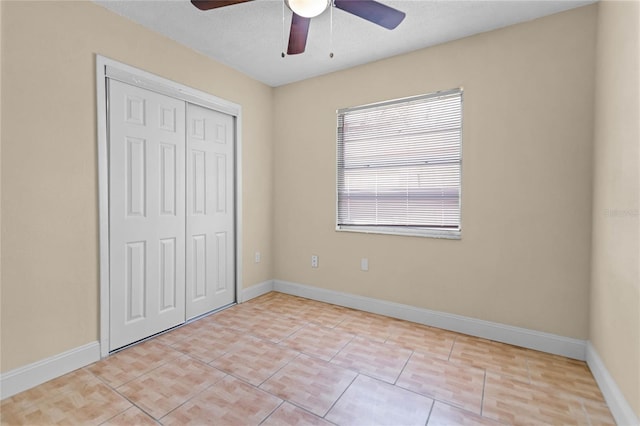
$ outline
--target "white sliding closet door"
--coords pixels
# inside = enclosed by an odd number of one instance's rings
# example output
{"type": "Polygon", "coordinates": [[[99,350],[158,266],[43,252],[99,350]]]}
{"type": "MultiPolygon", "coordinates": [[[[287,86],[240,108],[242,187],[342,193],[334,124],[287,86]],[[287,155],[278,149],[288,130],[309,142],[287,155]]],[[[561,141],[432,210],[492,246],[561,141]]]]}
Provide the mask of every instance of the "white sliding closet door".
{"type": "Polygon", "coordinates": [[[186,306],[188,319],[232,303],[235,299],[235,240],[234,153],[235,139],[234,120],[232,116],[191,104],[187,104],[187,223],[186,306]]]}
{"type": "Polygon", "coordinates": [[[185,102],[113,80],[109,80],[109,214],[110,236],[110,351],[185,322],[185,102]]]}
{"type": "Polygon", "coordinates": [[[235,120],[232,116],[112,79],[108,79],[109,179],[109,350],[112,351],[183,323],[187,320],[233,303],[236,291],[235,250],[235,120]]]}

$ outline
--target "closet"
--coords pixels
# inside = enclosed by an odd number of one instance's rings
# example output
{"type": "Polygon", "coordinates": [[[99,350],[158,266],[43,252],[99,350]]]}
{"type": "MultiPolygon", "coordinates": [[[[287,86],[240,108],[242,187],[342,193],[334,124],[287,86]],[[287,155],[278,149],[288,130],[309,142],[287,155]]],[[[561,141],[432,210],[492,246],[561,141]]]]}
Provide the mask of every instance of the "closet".
{"type": "Polygon", "coordinates": [[[107,77],[108,200],[109,268],[109,352],[186,322],[193,318],[235,302],[236,293],[235,252],[235,123],[232,115],[107,77]]]}

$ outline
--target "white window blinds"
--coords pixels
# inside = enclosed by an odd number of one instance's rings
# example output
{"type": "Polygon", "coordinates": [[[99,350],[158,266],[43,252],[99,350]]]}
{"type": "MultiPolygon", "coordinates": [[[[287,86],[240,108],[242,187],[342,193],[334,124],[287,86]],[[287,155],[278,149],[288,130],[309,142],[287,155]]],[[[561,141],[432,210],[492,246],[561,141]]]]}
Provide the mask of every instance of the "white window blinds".
{"type": "Polygon", "coordinates": [[[339,230],[360,227],[394,229],[399,231],[429,229],[460,230],[462,91],[458,89],[449,91],[366,106],[338,110],[337,153],[337,222],[339,230]]]}

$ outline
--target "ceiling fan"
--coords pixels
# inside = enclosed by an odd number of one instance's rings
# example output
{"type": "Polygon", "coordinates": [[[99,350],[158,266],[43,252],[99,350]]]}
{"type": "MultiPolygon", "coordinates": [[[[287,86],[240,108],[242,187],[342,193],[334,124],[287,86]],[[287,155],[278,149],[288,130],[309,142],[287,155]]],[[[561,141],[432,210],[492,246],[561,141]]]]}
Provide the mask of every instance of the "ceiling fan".
{"type": "MultiPolygon", "coordinates": [[[[352,14],[388,29],[394,29],[405,19],[405,13],[373,0],[283,0],[293,13],[288,44],[287,54],[291,55],[303,53],[305,49],[311,19],[323,13],[327,8],[332,6],[352,14]]],[[[246,2],[253,0],[191,0],[192,5],[203,11],[246,2]]]]}

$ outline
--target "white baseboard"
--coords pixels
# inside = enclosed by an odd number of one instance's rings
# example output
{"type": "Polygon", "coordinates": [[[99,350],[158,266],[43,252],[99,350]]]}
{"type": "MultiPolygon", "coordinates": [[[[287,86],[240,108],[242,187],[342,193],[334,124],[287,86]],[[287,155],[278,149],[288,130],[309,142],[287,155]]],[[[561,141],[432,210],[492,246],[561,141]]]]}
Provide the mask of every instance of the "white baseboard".
{"type": "Polygon", "coordinates": [[[636,415],[620,390],[593,346],[591,342],[587,342],[586,351],[586,361],[596,381],[597,382],[617,424],[623,426],[636,426],[640,425],[640,420],[636,415]]]}
{"type": "Polygon", "coordinates": [[[274,284],[273,280],[268,280],[250,287],[243,289],[241,296],[242,300],[238,301],[241,303],[245,302],[274,290],[274,284]]]}
{"type": "Polygon", "coordinates": [[[0,375],[0,399],[4,399],[60,376],[93,363],[100,359],[100,347],[98,342],[93,342],[36,362],[7,372],[0,375]]]}
{"type": "Polygon", "coordinates": [[[586,351],[586,341],[570,338],[548,333],[476,319],[382,300],[278,280],[274,280],[273,289],[280,292],[374,313],[392,317],[483,338],[585,361],[586,351]]]}

